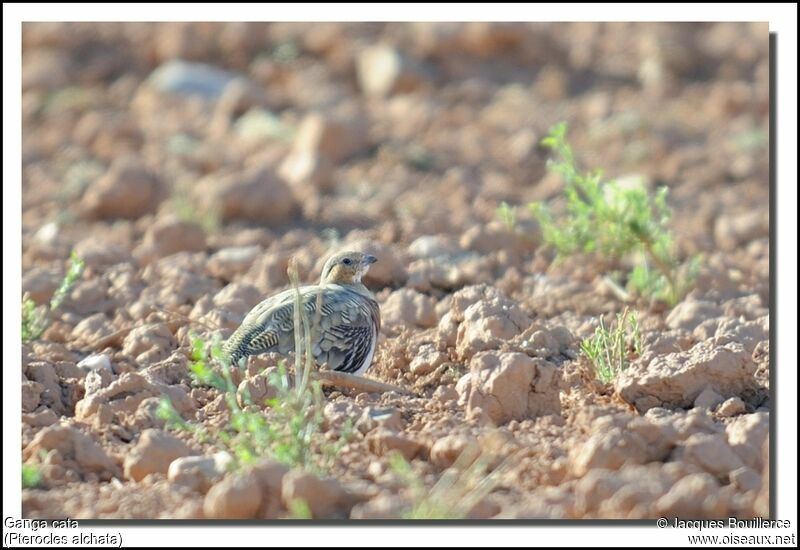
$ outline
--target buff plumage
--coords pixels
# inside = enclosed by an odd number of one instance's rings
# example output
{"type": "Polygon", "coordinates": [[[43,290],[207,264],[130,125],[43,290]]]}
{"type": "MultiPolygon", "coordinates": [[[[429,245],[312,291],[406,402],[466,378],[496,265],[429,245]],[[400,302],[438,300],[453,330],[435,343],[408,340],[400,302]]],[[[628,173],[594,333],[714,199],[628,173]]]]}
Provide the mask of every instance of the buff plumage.
{"type": "MultiPolygon", "coordinates": [[[[315,361],[319,365],[327,364],[330,369],[342,372],[362,374],[368,369],[373,359],[380,326],[380,314],[378,305],[371,293],[360,281],[376,258],[360,252],[343,252],[330,257],[323,268],[320,283],[316,285],[303,286],[299,290],[305,314],[311,324],[311,346],[315,361]]],[[[289,289],[265,300],[254,307],[225,344],[225,350],[234,365],[244,357],[270,352],[285,354],[295,351],[294,320],[295,289],[289,289]]]]}

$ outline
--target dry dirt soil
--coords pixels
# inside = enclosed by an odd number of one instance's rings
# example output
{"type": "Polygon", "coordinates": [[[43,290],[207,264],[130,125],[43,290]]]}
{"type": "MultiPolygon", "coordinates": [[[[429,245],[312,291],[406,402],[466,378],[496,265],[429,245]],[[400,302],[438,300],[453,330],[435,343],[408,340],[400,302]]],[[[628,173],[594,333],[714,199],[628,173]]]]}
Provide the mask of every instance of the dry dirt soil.
{"type": "MultiPolygon", "coordinates": [[[[502,467],[491,492],[465,511],[470,518],[618,518],[764,516],[768,514],[769,350],[768,33],[765,24],[25,24],[23,31],[22,90],[22,289],[38,303],[46,303],[63,277],[74,249],[87,267],[41,338],[22,345],[22,457],[42,474],[38,487],[22,490],[24,517],[121,518],[285,518],[300,513],[291,504],[302,498],[317,518],[392,518],[408,516],[424,496],[392,467],[392,451],[405,455],[416,483],[431,489],[464,450],[477,444],[502,467]],[[207,337],[218,327],[226,337],[255,303],[288,286],[287,265],[295,257],[303,281],[315,281],[328,254],[347,246],[379,257],[365,281],[382,306],[383,326],[370,377],[411,390],[415,395],[327,389],[323,400],[323,441],[340,444],[325,470],[311,473],[264,459],[254,467],[228,471],[223,449],[166,425],[154,411],[163,395],[169,397],[183,418],[215,430],[230,414],[216,389],[197,386],[189,375],[190,330],[207,337]],[[556,262],[524,205],[536,199],[559,207],[563,182],[546,168],[549,152],[538,144],[551,125],[565,119],[579,162],[620,178],[644,177],[650,186],[668,186],[676,246],[682,259],[701,252],[704,261],[694,288],[673,309],[636,301],[644,343],[643,354],[609,385],[597,381],[579,346],[603,318],[608,322],[626,306],[603,282],[603,259],[583,256],[556,262]],[[502,201],[519,206],[513,229],[498,220],[496,209],[502,201]]],[[[256,387],[262,358],[240,375],[256,387]]]]}

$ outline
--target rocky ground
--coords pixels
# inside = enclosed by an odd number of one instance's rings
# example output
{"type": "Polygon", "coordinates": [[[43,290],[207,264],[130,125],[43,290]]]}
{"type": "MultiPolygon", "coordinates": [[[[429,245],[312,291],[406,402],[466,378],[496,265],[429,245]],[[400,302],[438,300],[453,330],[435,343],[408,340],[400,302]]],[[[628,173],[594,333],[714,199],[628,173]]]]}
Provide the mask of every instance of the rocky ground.
{"type": "MultiPolygon", "coordinates": [[[[768,34],[764,24],[273,24],[191,24],[26,24],[23,29],[22,288],[37,303],[47,303],[63,276],[74,249],[87,267],[41,339],[22,345],[22,456],[42,473],[38,487],[22,491],[24,517],[121,518],[279,518],[291,516],[292,501],[303,498],[315,518],[399,518],[419,497],[391,466],[393,450],[407,457],[414,477],[430,489],[472,444],[504,462],[496,487],[468,511],[473,518],[617,518],[763,516],[768,514],[769,342],[768,34]],[[311,473],[267,460],[250,469],[229,472],[224,451],[165,425],[154,410],[167,395],[183,418],[213,429],[226,421],[228,410],[215,389],[194,386],[188,372],[189,332],[230,334],[253,304],[288,285],[287,265],[295,257],[303,280],[315,280],[328,253],[346,246],[379,257],[365,281],[379,299],[384,323],[370,377],[414,391],[416,396],[328,389],[324,397],[324,439],[341,444],[326,472],[311,473]],[[609,385],[596,380],[578,345],[595,330],[600,315],[608,321],[625,306],[603,282],[600,258],[582,257],[555,262],[523,206],[512,229],[497,219],[496,206],[551,199],[557,208],[563,182],[545,169],[549,152],[538,144],[551,124],[569,121],[571,142],[581,162],[619,178],[640,176],[668,188],[679,255],[704,255],[696,287],[674,309],[636,302],[644,339],[643,355],[609,385]]],[[[257,367],[241,375],[257,384],[257,367]]]]}

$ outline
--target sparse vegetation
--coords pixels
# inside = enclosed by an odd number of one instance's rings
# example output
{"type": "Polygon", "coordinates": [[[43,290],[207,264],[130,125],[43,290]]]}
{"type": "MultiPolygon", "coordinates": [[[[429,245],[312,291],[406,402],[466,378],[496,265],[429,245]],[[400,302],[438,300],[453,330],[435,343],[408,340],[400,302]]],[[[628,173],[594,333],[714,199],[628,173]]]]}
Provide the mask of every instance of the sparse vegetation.
{"type": "Polygon", "coordinates": [[[200,426],[183,420],[167,399],[162,400],[158,415],[172,427],[190,431],[201,441],[214,441],[221,447],[229,451],[235,457],[237,467],[252,463],[263,457],[268,456],[291,466],[301,466],[315,469],[322,464],[313,451],[313,445],[321,423],[320,408],[321,392],[318,382],[308,383],[304,389],[298,379],[292,380],[284,363],[280,365],[278,371],[269,376],[269,383],[276,391],[277,397],[260,404],[254,403],[248,394],[243,395],[243,407],[237,401],[237,389],[232,381],[230,369],[223,360],[221,347],[218,341],[212,344],[210,357],[206,352],[206,343],[202,338],[194,337],[191,370],[197,384],[214,387],[222,392],[231,415],[230,422],[218,432],[212,433],[200,426]],[[263,412],[260,405],[267,405],[269,413],[263,412]]]}
{"type": "Polygon", "coordinates": [[[59,286],[54,293],[48,305],[36,305],[34,301],[27,296],[23,297],[22,310],[21,338],[24,343],[40,338],[52,321],[52,313],[59,308],[82,274],[85,267],[84,261],[73,252],[70,258],[70,265],[59,286]]]}
{"type": "Polygon", "coordinates": [[[213,234],[218,232],[222,226],[221,215],[219,209],[202,207],[197,202],[183,187],[177,185],[172,188],[171,202],[176,215],[181,221],[195,224],[202,228],[207,234],[213,234]]]}
{"type": "Polygon", "coordinates": [[[296,272],[289,272],[295,288],[295,349],[300,350],[295,354],[294,377],[290,377],[285,363],[281,362],[277,371],[269,375],[268,382],[275,389],[276,397],[263,403],[255,403],[246,392],[241,396],[242,404],[237,400],[237,388],[233,382],[229,365],[218,337],[211,343],[209,355],[206,342],[201,337],[193,336],[190,370],[197,384],[212,387],[222,392],[231,415],[230,422],[221,430],[213,434],[199,426],[183,420],[166,398],[160,405],[159,414],[170,426],[190,431],[201,440],[211,440],[232,453],[238,466],[252,463],[263,457],[268,456],[288,465],[305,467],[313,471],[323,469],[331,454],[325,451],[317,441],[322,422],[322,394],[319,382],[310,380],[313,358],[311,351],[309,322],[299,306],[300,298],[296,272]],[[268,414],[261,410],[265,404],[269,409],[268,414]]]}
{"type": "Polygon", "coordinates": [[[632,264],[626,278],[628,290],[650,298],[663,301],[671,306],[678,302],[692,285],[699,266],[699,258],[692,258],[682,266],[675,254],[672,236],[668,226],[671,214],[666,202],[668,190],[662,186],[652,194],[642,182],[620,183],[613,180],[604,180],[602,170],[595,170],[582,173],[579,169],[571,148],[566,139],[566,123],[560,123],[553,127],[542,143],[556,153],[557,158],[549,163],[550,169],[560,174],[565,181],[566,213],[557,219],[544,204],[536,202],[528,206],[540,224],[545,242],[554,247],[559,256],[596,252],[623,264],[632,264]]]}
{"type": "Polygon", "coordinates": [[[582,341],[581,350],[586,357],[592,362],[597,378],[604,383],[609,383],[621,372],[627,368],[632,357],[640,356],[642,351],[641,335],[636,314],[626,309],[618,315],[612,328],[606,329],[602,316],[593,336],[582,341]]]}
{"type": "Polygon", "coordinates": [[[274,61],[279,64],[289,64],[295,61],[301,53],[298,44],[291,40],[287,40],[279,43],[272,48],[268,55],[274,61]]]}
{"type": "Polygon", "coordinates": [[[298,498],[296,498],[289,503],[289,515],[291,519],[296,519],[303,520],[312,519],[313,515],[309,506],[305,500],[298,498]]]}
{"type": "Polygon", "coordinates": [[[504,223],[509,231],[513,231],[515,227],[516,223],[516,212],[514,207],[510,206],[507,202],[503,201],[497,208],[497,215],[500,220],[504,223]]]}
{"type": "Polygon", "coordinates": [[[410,509],[403,515],[403,519],[422,520],[465,519],[472,509],[496,488],[505,469],[505,462],[490,472],[491,457],[477,448],[466,448],[452,466],[443,472],[441,476],[431,489],[427,489],[422,481],[414,473],[409,463],[399,453],[393,453],[390,459],[390,469],[409,489],[413,503],[410,509]]]}
{"type": "Polygon", "coordinates": [[[22,489],[30,489],[38,487],[42,480],[42,476],[40,468],[38,464],[22,464],[22,489]]]}

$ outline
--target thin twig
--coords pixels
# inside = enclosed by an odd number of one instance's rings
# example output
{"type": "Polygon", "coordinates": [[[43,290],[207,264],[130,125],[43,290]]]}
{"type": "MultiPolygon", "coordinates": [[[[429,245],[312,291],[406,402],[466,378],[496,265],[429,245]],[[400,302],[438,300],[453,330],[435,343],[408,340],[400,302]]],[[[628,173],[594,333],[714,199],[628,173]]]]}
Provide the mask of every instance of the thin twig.
{"type": "Polygon", "coordinates": [[[609,276],[603,277],[603,281],[612,292],[619,299],[624,302],[632,302],[632,295],[628,292],[609,276]]]}
{"type": "MultiPolygon", "coordinates": [[[[88,347],[94,350],[99,350],[103,349],[120,338],[125,336],[135,328],[135,325],[130,327],[124,328],[116,331],[106,336],[100,338],[94,342],[90,343],[88,347]]],[[[147,326],[146,324],[141,326],[147,326]]]]}

